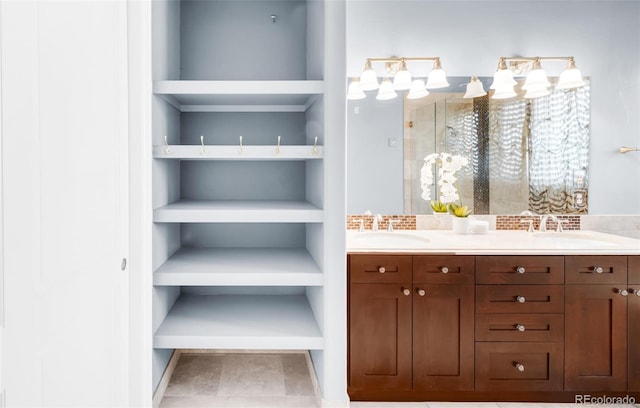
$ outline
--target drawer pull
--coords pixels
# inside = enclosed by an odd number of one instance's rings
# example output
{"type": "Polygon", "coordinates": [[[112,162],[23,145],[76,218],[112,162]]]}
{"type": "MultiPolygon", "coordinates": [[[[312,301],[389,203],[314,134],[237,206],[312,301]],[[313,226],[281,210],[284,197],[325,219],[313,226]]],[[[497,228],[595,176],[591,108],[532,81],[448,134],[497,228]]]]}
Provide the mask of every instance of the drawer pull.
{"type": "Polygon", "coordinates": [[[411,293],[411,291],[409,289],[405,288],[404,289],[403,287],[402,292],[405,296],[409,296],[411,293]]]}
{"type": "Polygon", "coordinates": [[[448,267],[444,266],[440,268],[440,269],[442,273],[447,274],[449,271],[448,267]]]}
{"type": "Polygon", "coordinates": [[[424,289],[418,289],[417,292],[419,295],[420,296],[425,296],[426,293],[424,289]]]}
{"type": "Polygon", "coordinates": [[[516,327],[517,330],[521,332],[524,332],[526,330],[525,326],[521,324],[517,324],[516,327]]]}
{"type": "Polygon", "coordinates": [[[378,272],[382,274],[386,272],[386,268],[384,266],[380,266],[379,268],[378,266],[378,272]]]}
{"type": "Polygon", "coordinates": [[[523,296],[517,296],[516,299],[516,301],[520,303],[524,303],[526,302],[526,298],[523,296]]]}
{"type": "Polygon", "coordinates": [[[594,266],[593,268],[593,272],[600,274],[604,272],[604,269],[600,266],[594,266]]]}
{"type": "Polygon", "coordinates": [[[633,295],[634,293],[635,295],[640,297],[640,290],[636,289],[634,289],[633,291],[633,295]]]}
{"type": "Polygon", "coordinates": [[[520,274],[524,274],[526,271],[525,267],[521,266],[519,266],[518,268],[517,266],[516,272],[520,274]]]}
{"type": "Polygon", "coordinates": [[[524,372],[525,370],[525,368],[523,364],[516,362],[514,362],[514,365],[516,369],[520,372],[524,372]]]}
{"type": "Polygon", "coordinates": [[[625,289],[616,289],[616,293],[617,293],[622,296],[626,296],[628,295],[628,291],[625,289]]]}

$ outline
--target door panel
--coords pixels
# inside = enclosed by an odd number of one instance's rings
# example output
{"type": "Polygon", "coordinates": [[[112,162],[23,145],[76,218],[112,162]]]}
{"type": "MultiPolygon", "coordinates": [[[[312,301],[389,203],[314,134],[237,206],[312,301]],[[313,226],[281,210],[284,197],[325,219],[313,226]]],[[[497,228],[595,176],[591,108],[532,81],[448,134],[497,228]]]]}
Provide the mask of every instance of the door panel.
{"type": "Polygon", "coordinates": [[[2,2],[2,119],[4,182],[4,243],[6,275],[6,337],[4,366],[7,406],[123,406],[127,404],[127,330],[128,298],[127,273],[120,269],[122,258],[127,256],[128,244],[126,3],[118,2],[2,2]]]}
{"type": "Polygon", "coordinates": [[[414,388],[424,390],[472,390],[474,385],[474,285],[415,285],[413,293],[413,358],[414,388]]]}
{"type": "Polygon", "coordinates": [[[607,285],[566,285],[565,334],[565,389],[572,390],[626,391],[627,363],[626,345],[627,337],[627,298],[616,293],[616,289],[607,285]]]}
{"type": "Polygon", "coordinates": [[[350,289],[350,312],[349,336],[350,358],[350,386],[355,388],[374,387],[385,389],[411,389],[411,295],[404,295],[403,290],[411,287],[397,284],[351,284],[350,289]]]}

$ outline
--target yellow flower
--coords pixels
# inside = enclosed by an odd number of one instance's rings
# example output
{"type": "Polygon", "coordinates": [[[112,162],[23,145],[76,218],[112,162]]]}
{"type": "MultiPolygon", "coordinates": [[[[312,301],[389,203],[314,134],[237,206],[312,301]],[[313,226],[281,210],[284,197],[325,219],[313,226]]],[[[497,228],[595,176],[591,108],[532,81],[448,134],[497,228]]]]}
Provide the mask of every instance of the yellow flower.
{"type": "Polygon", "coordinates": [[[448,211],[447,205],[438,200],[436,201],[431,201],[431,206],[434,212],[443,213],[449,212],[448,211]]]}
{"type": "Polygon", "coordinates": [[[449,205],[449,209],[451,213],[455,215],[457,217],[468,217],[471,213],[467,206],[458,206],[458,205],[454,203],[450,203],[449,205]]]}

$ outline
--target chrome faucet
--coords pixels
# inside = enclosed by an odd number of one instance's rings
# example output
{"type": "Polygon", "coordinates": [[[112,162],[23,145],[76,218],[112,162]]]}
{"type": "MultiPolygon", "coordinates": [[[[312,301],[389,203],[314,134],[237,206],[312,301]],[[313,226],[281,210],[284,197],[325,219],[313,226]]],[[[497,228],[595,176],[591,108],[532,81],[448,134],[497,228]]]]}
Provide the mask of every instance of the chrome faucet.
{"type": "Polygon", "coordinates": [[[539,230],[541,232],[546,232],[547,230],[547,226],[546,226],[548,219],[552,219],[551,220],[556,222],[557,227],[556,228],[556,232],[563,232],[562,223],[565,222],[561,220],[556,216],[552,214],[546,214],[541,216],[539,230]]]}
{"type": "Polygon", "coordinates": [[[381,214],[375,214],[373,217],[372,231],[378,231],[379,229],[379,222],[383,220],[383,218],[381,214]]]}
{"type": "Polygon", "coordinates": [[[393,232],[394,230],[393,224],[395,223],[399,223],[401,221],[399,220],[389,219],[388,224],[387,231],[389,232],[393,232]]]}

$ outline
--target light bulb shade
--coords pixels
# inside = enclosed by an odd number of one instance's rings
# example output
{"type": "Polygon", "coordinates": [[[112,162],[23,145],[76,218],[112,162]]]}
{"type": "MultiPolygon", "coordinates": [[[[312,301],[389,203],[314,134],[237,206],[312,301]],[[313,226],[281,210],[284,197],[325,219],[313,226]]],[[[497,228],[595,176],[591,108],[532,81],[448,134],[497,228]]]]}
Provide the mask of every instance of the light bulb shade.
{"type": "Polygon", "coordinates": [[[487,94],[483,87],[482,82],[478,78],[474,76],[466,86],[466,92],[463,98],[472,98],[479,97],[483,96],[487,94]]]}
{"type": "Polygon", "coordinates": [[[567,68],[561,73],[557,84],[555,89],[568,89],[581,87],[585,85],[581,72],[577,68],[567,68]]]}
{"type": "Polygon", "coordinates": [[[360,77],[360,90],[367,91],[379,89],[379,85],[376,72],[372,69],[370,61],[366,63],[365,68],[360,77]]]}
{"type": "Polygon", "coordinates": [[[429,95],[429,91],[426,89],[424,80],[420,79],[415,79],[411,84],[410,90],[407,96],[408,99],[418,99],[429,95]]]}
{"type": "Polygon", "coordinates": [[[379,100],[390,100],[398,96],[394,89],[392,82],[386,77],[380,85],[376,99],[379,100]]]}
{"type": "Polygon", "coordinates": [[[395,90],[405,90],[410,89],[412,82],[412,78],[410,73],[406,68],[401,69],[395,74],[393,84],[395,90]]]}
{"type": "Polygon", "coordinates": [[[524,96],[525,99],[531,99],[540,97],[545,96],[550,94],[550,90],[545,86],[539,86],[535,87],[532,87],[526,90],[526,92],[524,96]]]}
{"type": "Polygon", "coordinates": [[[514,89],[513,85],[504,85],[495,89],[495,91],[493,95],[492,94],[492,99],[508,99],[517,96],[517,94],[514,90],[514,89]]]}
{"type": "Polygon", "coordinates": [[[513,72],[509,69],[500,69],[495,72],[493,77],[493,81],[489,89],[497,89],[504,86],[513,86],[517,84],[513,77],[513,72]]]}
{"type": "Polygon", "coordinates": [[[540,68],[538,69],[533,69],[527,74],[525,82],[521,89],[528,90],[531,88],[549,87],[551,85],[547,78],[546,72],[540,68]]]}
{"type": "Polygon", "coordinates": [[[426,87],[428,89],[434,89],[447,87],[450,85],[447,81],[446,74],[444,70],[440,68],[437,68],[432,70],[428,76],[426,87]]]}
{"type": "Polygon", "coordinates": [[[353,78],[350,84],[349,85],[347,95],[347,100],[358,100],[366,98],[366,94],[364,93],[360,87],[360,82],[358,78],[353,78]]]}

